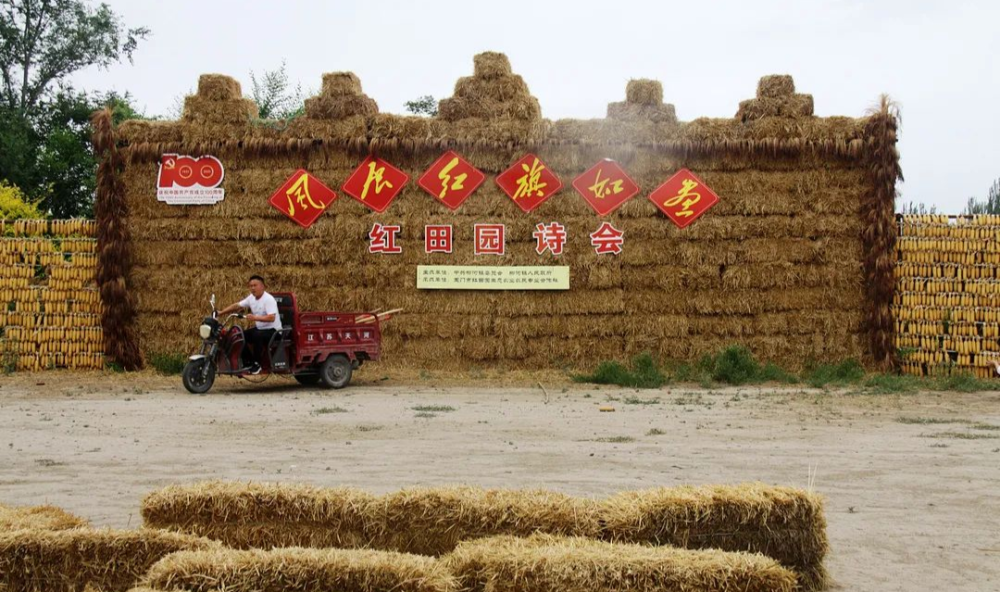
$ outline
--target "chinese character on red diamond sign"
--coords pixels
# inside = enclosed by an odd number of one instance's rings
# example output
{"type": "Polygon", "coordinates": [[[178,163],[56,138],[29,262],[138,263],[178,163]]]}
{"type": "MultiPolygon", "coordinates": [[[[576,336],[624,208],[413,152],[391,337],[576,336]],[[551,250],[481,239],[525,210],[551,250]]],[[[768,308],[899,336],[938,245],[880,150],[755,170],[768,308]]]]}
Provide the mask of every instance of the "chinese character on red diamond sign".
{"type": "Polygon", "coordinates": [[[485,179],[485,175],[453,151],[448,151],[433,164],[418,181],[418,185],[450,209],[455,210],[478,188],[485,179]]]}
{"type": "Polygon", "coordinates": [[[269,203],[304,228],[308,228],[338,196],[333,191],[324,185],[317,179],[304,170],[299,170],[288,179],[269,199],[269,203]]]}
{"type": "Polygon", "coordinates": [[[676,174],[650,194],[649,199],[680,228],[684,228],[717,203],[719,199],[717,195],[688,170],[684,169],[676,174]]]}
{"type": "Polygon", "coordinates": [[[386,210],[394,199],[400,192],[409,179],[408,175],[380,158],[369,156],[364,160],[343,185],[343,190],[351,196],[376,212],[382,212],[386,210]]]}
{"type": "Polygon", "coordinates": [[[622,168],[613,161],[605,159],[578,177],[573,182],[573,186],[584,198],[600,217],[613,211],[638,192],[639,188],[625,172],[622,168]]]}
{"type": "Polygon", "coordinates": [[[496,182],[507,195],[525,212],[531,211],[558,191],[562,186],[561,181],[552,173],[550,169],[533,154],[527,154],[496,178],[496,182]]]}
{"type": "Polygon", "coordinates": [[[597,254],[613,254],[617,255],[621,253],[623,241],[623,232],[618,230],[608,222],[603,222],[595,232],[590,234],[592,244],[597,254]]]}
{"type": "Polygon", "coordinates": [[[425,253],[452,253],[452,240],[453,234],[451,225],[425,225],[425,253]]]}
{"type": "Polygon", "coordinates": [[[474,224],[475,243],[474,254],[479,255],[487,254],[504,255],[505,251],[505,225],[501,224],[474,224]]]}
{"type": "Polygon", "coordinates": [[[397,225],[383,225],[376,222],[369,234],[370,243],[369,248],[369,253],[378,253],[397,254],[402,252],[402,247],[396,244],[397,235],[400,231],[401,227],[397,225]]]}
{"type": "Polygon", "coordinates": [[[552,222],[547,225],[543,223],[537,224],[536,230],[533,234],[537,241],[536,252],[541,254],[548,250],[554,255],[561,255],[567,237],[565,227],[561,224],[557,222],[552,222]]]}

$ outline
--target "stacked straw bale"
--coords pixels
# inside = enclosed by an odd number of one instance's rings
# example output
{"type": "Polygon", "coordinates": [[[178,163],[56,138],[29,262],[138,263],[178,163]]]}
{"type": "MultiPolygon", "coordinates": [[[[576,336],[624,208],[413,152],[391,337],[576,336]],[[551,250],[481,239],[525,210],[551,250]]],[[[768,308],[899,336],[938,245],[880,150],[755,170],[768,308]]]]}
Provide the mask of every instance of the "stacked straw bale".
{"type": "Polygon", "coordinates": [[[814,115],[813,95],[795,93],[794,81],[790,75],[773,75],[764,77],[759,81],[756,98],[741,102],[737,113],[736,118],[743,122],[747,122],[769,117],[810,117],[814,115]]]}
{"type": "Polygon", "coordinates": [[[545,592],[552,590],[642,592],[710,592],[736,590],[743,592],[790,592],[796,589],[796,575],[773,560],[759,555],[714,551],[696,551],[673,548],[609,543],[591,539],[534,535],[528,538],[494,537],[461,543],[445,560],[459,582],[458,589],[464,592],[545,592]]]}
{"type": "Polygon", "coordinates": [[[487,490],[468,487],[407,489],[379,496],[348,489],[324,489],[294,485],[213,483],[169,487],[146,495],[141,506],[146,526],[206,536],[236,548],[268,548],[289,546],[368,548],[439,556],[454,550],[462,541],[498,535],[527,536],[535,533],[592,538],[616,542],[762,553],[796,572],[808,589],[820,589],[827,579],[822,563],[828,549],[822,501],[818,496],[794,489],[753,484],[732,487],[666,488],[624,493],[602,500],[591,500],[542,491],[487,490]]]}
{"type": "Polygon", "coordinates": [[[939,215],[907,215],[899,219],[900,234],[893,315],[896,327],[895,347],[904,353],[900,365],[905,372],[916,375],[943,376],[953,374],[972,374],[983,379],[996,376],[994,362],[1000,362],[1000,252],[997,239],[1000,232],[1000,217],[989,215],[962,217],[939,215]]]}
{"type": "Polygon", "coordinates": [[[89,521],[71,514],[57,507],[46,505],[31,507],[19,507],[0,504],[0,532],[5,532],[26,529],[53,530],[65,530],[89,526],[89,521]]]}
{"type": "Polygon", "coordinates": [[[102,592],[124,592],[136,584],[153,564],[170,553],[188,550],[204,550],[218,547],[218,543],[186,535],[147,529],[128,531],[80,528],[55,531],[36,529],[0,532],[0,590],[7,592],[78,592],[89,585],[102,592]]]}
{"type": "MultiPolygon", "coordinates": [[[[214,291],[222,301],[242,297],[247,275],[260,272],[274,291],[295,291],[304,310],[356,310],[403,307],[407,314],[383,328],[386,358],[401,366],[464,369],[475,363],[535,369],[560,364],[582,367],[647,351],[666,358],[690,359],[740,341],[762,358],[796,369],[810,359],[871,359],[872,333],[884,331],[881,313],[869,315],[864,262],[884,258],[885,244],[863,238],[877,232],[878,218],[861,214],[887,208],[873,193],[866,119],[812,117],[805,108],[757,117],[677,122],[656,81],[630,81],[623,105],[610,108],[606,120],[542,120],[535,101],[502,54],[477,55],[474,76],[458,81],[454,97],[442,101],[438,118],[401,117],[358,106],[357,111],[316,110],[285,125],[230,124],[224,129],[194,125],[189,119],[154,127],[128,122],[119,129],[129,162],[124,174],[136,262],[133,277],[144,352],[187,351],[197,342],[190,323],[204,313],[204,300],[214,291]],[[490,179],[454,213],[436,202],[412,181],[385,213],[375,214],[353,199],[339,199],[308,229],[301,229],[268,204],[267,198],[298,168],[305,168],[331,188],[339,188],[369,152],[375,152],[416,179],[447,149],[454,149],[491,178],[531,151],[562,179],[566,188],[526,215],[490,179]],[[479,292],[416,290],[416,265],[569,265],[572,289],[565,292],[479,292]],[[588,236],[601,222],[568,185],[603,157],[616,160],[640,186],[642,192],[606,218],[625,234],[624,251],[619,257],[595,255],[588,236]],[[155,199],[156,162],[164,151],[217,155],[226,166],[225,200],[214,206],[171,207],[155,199]],[[692,226],[678,231],[645,196],[683,166],[693,171],[722,198],[719,204],[692,226]],[[474,223],[505,223],[508,253],[502,257],[473,256],[474,223]],[[570,236],[563,256],[537,255],[532,233],[537,222],[563,222],[570,236]],[[369,254],[367,235],[375,222],[401,225],[399,256],[369,254]],[[454,254],[424,254],[424,226],[449,223],[455,230],[454,254]],[[821,336],[816,326],[832,329],[821,336]]],[[[357,78],[344,73],[324,77],[323,101],[362,96],[357,78]]],[[[789,78],[765,78],[758,101],[798,102],[789,78]]],[[[887,135],[878,141],[894,150],[887,135]]]]}
{"type": "Polygon", "coordinates": [[[251,550],[244,551],[225,549],[175,553],[164,558],[151,568],[143,582],[143,590],[210,592],[221,590],[269,592],[333,590],[339,592],[454,592],[454,577],[436,559],[383,551],[357,550],[284,548],[271,551],[251,550]]]}
{"type": "Polygon", "coordinates": [[[141,513],[147,527],[167,529],[210,538],[237,549],[301,546],[312,547],[359,548],[369,546],[369,522],[372,518],[376,497],[363,491],[347,488],[325,489],[299,485],[244,484],[220,482],[211,482],[184,486],[172,486],[150,493],[143,499],[141,513]]]}
{"type": "Polygon", "coordinates": [[[795,489],[754,484],[738,486],[723,486],[663,488],[622,493],[603,501],[601,514],[605,524],[604,536],[612,541],[673,546],[694,549],[714,549],[760,553],[774,559],[797,573],[804,589],[823,589],[828,579],[822,563],[829,549],[822,500],[819,496],[795,489]]]}

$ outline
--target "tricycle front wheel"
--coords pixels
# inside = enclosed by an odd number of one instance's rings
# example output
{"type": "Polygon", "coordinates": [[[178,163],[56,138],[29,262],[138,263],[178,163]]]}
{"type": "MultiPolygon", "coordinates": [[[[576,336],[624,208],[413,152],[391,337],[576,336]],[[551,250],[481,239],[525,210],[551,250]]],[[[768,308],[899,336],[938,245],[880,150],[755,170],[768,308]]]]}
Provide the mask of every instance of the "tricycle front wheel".
{"type": "Polygon", "coordinates": [[[342,388],[349,383],[352,375],[352,365],[350,361],[346,356],[339,354],[328,356],[321,368],[320,376],[325,386],[336,389],[342,388]]]}
{"type": "Polygon", "coordinates": [[[188,361],[185,366],[182,375],[182,381],[184,386],[190,393],[197,394],[204,394],[213,386],[216,373],[216,369],[209,359],[203,358],[188,361]]]}

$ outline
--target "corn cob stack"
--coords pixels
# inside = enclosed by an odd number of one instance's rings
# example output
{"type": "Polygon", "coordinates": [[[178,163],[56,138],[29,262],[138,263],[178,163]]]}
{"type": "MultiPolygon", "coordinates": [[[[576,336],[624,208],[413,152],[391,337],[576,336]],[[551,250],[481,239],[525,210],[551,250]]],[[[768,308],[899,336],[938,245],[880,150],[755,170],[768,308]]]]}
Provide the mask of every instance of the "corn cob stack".
{"type": "Polygon", "coordinates": [[[897,243],[898,259],[896,270],[897,284],[894,306],[896,325],[896,345],[900,352],[902,368],[907,373],[919,375],[944,375],[961,372],[984,378],[998,375],[993,362],[1000,362],[1000,228],[1000,216],[984,215],[957,217],[942,215],[909,215],[900,217],[900,237],[897,243]]]}
{"type": "Polygon", "coordinates": [[[90,220],[19,220],[0,222],[0,230],[5,235],[0,241],[0,324],[3,328],[0,349],[3,365],[11,370],[38,371],[52,368],[91,369],[104,368],[103,339],[100,323],[100,298],[95,286],[96,266],[96,225],[90,220]],[[14,236],[7,236],[9,229],[14,236]]]}

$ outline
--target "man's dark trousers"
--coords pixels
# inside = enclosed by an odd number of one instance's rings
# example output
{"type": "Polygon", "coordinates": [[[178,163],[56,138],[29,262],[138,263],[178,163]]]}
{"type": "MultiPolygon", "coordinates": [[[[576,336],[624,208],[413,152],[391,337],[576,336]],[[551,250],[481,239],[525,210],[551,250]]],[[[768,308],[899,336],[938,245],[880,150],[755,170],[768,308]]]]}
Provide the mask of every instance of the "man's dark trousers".
{"type": "Polygon", "coordinates": [[[250,367],[256,361],[262,365],[263,360],[268,344],[275,333],[276,329],[259,329],[255,327],[246,330],[245,333],[246,342],[242,352],[242,359],[244,367],[250,367]],[[251,353],[251,346],[253,351],[251,353]]]}

